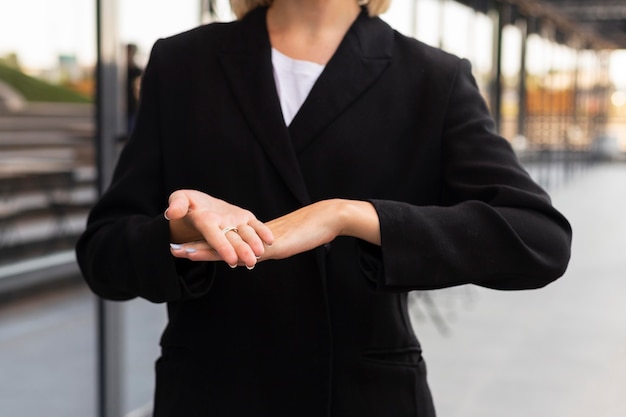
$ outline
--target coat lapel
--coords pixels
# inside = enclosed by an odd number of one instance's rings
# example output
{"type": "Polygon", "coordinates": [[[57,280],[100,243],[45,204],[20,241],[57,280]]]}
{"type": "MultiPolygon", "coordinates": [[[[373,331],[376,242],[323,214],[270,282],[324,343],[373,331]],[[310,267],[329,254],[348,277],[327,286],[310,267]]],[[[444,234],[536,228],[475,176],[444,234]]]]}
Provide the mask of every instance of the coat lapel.
{"type": "Polygon", "coordinates": [[[393,30],[388,25],[378,18],[370,18],[364,9],[346,34],[340,45],[315,84],[309,95],[289,127],[296,153],[300,152],[312,141],[344,110],[355,100],[378,78],[391,62],[391,53],[393,37],[393,30]]]}
{"type": "Polygon", "coordinates": [[[284,123],[275,85],[271,60],[271,47],[266,27],[266,8],[259,8],[249,13],[239,24],[243,25],[225,42],[220,59],[234,95],[256,137],[290,190],[303,206],[311,202],[298,162],[297,155],[374,82],[391,62],[391,51],[394,31],[379,18],[370,18],[364,10],[348,31],[288,129],[284,123]]]}
{"type": "Polygon", "coordinates": [[[234,95],[245,117],[256,137],[262,145],[265,152],[293,194],[302,206],[311,203],[288,130],[285,126],[275,85],[271,60],[271,48],[265,22],[266,8],[260,8],[251,12],[238,24],[242,25],[231,38],[227,39],[220,58],[234,95]]]}

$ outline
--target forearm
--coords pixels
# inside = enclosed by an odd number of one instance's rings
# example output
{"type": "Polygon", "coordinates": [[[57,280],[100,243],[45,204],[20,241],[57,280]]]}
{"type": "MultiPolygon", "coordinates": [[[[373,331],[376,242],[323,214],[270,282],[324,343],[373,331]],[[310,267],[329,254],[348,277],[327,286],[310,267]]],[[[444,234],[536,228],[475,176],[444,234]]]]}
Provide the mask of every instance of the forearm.
{"type": "Polygon", "coordinates": [[[358,238],[376,245],[381,245],[380,224],[378,214],[372,204],[366,201],[350,200],[338,200],[337,204],[341,220],[341,228],[338,235],[347,236],[358,238]]]}
{"type": "Polygon", "coordinates": [[[562,275],[567,264],[571,234],[569,224],[559,213],[549,207],[521,208],[494,207],[479,201],[468,201],[451,207],[433,206],[419,206],[390,201],[373,201],[380,215],[381,227],[385,235],[385,243],[381,253],[381,267],[385,267],[380,283],[383,288],[405,290],[420,290],[441,288],[470,283],[501,289],[521,289],[542,287],[562,275]]]}
{"type": "Polygon", "coordinates": [[[185,297],[183,284],[174,260],[167,255],[167,225],[164,219],[145,216],[132,216],[127,218],[105,224],[101,222],[90,225],[78,241],[76,249],[77,259],[86,281],[95,293],[106,299],[121,300],[141,297],[154,302],[172,301],[185,297]]]}

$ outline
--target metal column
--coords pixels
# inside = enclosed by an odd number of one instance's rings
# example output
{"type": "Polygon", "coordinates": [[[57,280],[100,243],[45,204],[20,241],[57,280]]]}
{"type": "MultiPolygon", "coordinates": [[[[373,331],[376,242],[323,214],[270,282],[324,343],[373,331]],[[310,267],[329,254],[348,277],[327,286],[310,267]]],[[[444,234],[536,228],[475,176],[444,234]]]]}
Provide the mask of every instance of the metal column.
{"type": "Polygon", "coordinates": [[[527,61],[528,39],[528,22],[527,18],[518,20],[518,27],[521,33],[521,50],[518,89],[518,109],[517,132],[518,135],[526,138],[527,134],[526,129],[527,107],[527,61]]]}
{"type": "Polygon", "coordinates": [[[439,0],[438,7],[438,47],[445,50],[445,25],[446,27],[445,21],[446,5],[448,0],[439,0]]]}
{"type": "Polygon", "coordinates": [[[503,31],[506,21],[504,14],[504,5],[500,2],[495,2],[491,13],[494,27],[493,40],[493,55],[492,62],[493,68],[490,89],[490,104],[493,117],[498,131],[500,130],[501,124],[502,96],[502,45],[503,31]]]}
{"type": "Polygon", "coordinates": [[[214,18],[216,14],[215,5],[216,0],[200,0],[200,19],[199,19],[201,23],[205,23],[210,22],[214,18]]]}
{"type": "MultiPolygon", "coordinates": [[[[98,178],[98,191],[101,195],[110,182],[117,156],[116,140],[122,133],[122,78],[119,64],[120,46],[118,39],[117,20],[117,0],[96,0],[97,44],[97,56],[96,125],[96,147],[98,178]]],[[[98,403],[98,417],[121,417],[123,412],[122,407],[122,326],[121,305],[97,298],[97,309],[98,403]]]]}

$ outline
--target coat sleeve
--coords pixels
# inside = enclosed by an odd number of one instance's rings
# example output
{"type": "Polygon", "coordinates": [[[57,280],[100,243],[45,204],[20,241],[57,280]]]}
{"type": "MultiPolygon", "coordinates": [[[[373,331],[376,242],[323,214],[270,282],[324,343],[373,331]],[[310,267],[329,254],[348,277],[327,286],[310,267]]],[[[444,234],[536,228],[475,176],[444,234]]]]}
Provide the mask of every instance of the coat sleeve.
{"type": "Polygon", "coordinates": [[[521,166],[508,142],[496,134],[491,116],[471,74],[469,61],[460,60],[448,97],[446,115],[442,132],[442,164],[440,205],[420,206],[385,200],[371,200],[380,217],[381,248],[360,244],[362,267],[380,290],[414,290],[435,289],[470,283],[486,287],[506,290],[539,288],[563,275],[569,260],[572,231],[568,222],[553,206],[547,194],[535,183],[521,166]]]}
{"type": "Polygon", "coordinates": [[[110,186],[91,211],[87,223],[87,228],[77,242],[76,251],[78,263],[85,280],[95,293],[106,299],[123,300],[140,297],[156,302],[176,301],[185,298],[200,296],[208,291],[212,283],[214,266],[210,263],[194,263],[174,258],[169,251],[169,225],[163,215],[169,194],[164,183],[165,171],[162,139],[159,88],[159,61],[161,40],[155,44],[142,81],[140,104],[135,129],[121,154],[110,186]]]}

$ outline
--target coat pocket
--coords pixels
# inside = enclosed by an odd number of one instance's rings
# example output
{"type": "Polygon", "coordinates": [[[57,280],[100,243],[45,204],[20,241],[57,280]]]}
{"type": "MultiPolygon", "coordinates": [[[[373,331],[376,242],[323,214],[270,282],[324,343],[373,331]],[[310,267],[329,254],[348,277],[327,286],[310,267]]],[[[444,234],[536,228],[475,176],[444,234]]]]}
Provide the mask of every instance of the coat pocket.
{"type": "Polygon", "coordinates": [[[426,367],[421,355],[421,349],[417,346],[408,346],[395,348],[371,349],[363,351],[360,366],[348,374],[342,382],[343,394],[335,397],[336,415],[341,416],[378,417],[435,417],[434,405],[426,379],[426,367]]]}
{"type": "Polygon", "coordinates": [[[364,357],[367,361],[394,366],[401,366],[418,367],[423,361],[421,348],[418,346],[407,346],[403,347],[374,349],[368,349],[363,352],[364,357]]]}

